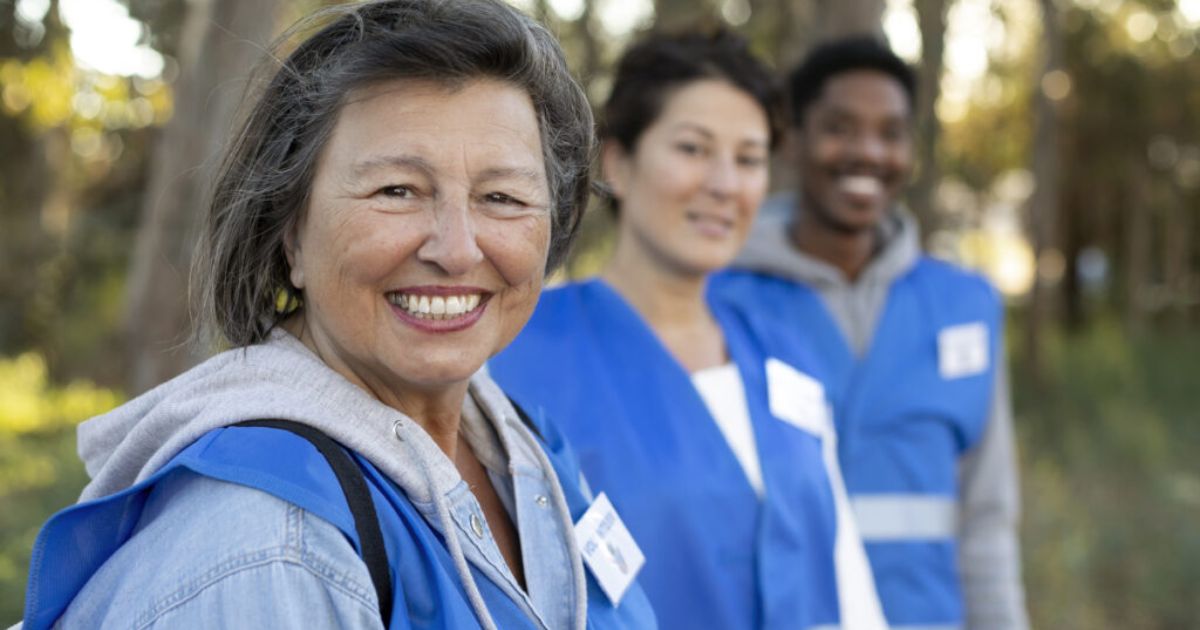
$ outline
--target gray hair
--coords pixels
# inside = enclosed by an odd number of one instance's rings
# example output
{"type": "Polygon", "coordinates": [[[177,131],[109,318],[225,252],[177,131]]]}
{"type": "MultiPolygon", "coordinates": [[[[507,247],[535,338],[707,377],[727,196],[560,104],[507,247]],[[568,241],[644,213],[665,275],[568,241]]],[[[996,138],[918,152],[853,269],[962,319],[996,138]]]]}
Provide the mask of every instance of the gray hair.
{"type": "Polygon", "coordinates": [[[283,241],[305,208],[320,153],[330,136],[347,95],[355,90],[395,79],[433,80],[455,86],[475,78],[497,78],[528,93],[538,120],[551,197],[551,240],[546,273],[559,266],[576,234],[589,192],[589,166],[594,150],[593,117],[584,93],[570,74],[557,40],[537,22],[497,0],[379,0],[324,9],[301,22],[281,38],[280,43],[294,39],[298,33],[320,29],[302,41],[278,66],[227,148],[218,175],[192,278],[201,317],[235,347],[258,343],[299,304],[299,294],[290,282],[283,241]]]}

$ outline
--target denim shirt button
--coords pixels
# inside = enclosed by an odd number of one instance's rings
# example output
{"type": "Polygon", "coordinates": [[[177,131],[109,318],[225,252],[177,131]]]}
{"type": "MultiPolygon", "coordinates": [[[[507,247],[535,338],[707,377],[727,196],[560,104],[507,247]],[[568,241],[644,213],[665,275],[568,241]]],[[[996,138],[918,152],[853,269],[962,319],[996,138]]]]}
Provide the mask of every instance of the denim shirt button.
{"type": "Polygon", "coordinates": [[[538,494],[535,498],[535,502],[538,506],[543,508],[547,507],[549,502],[547,496],[538,494]]]}
{"type": "Polygon", "coordinates": [[[476,513],[471,513],[469,521],[473,532],[477,538],[482,538],[484,533],[482,523],[480,518],[476,513]]]}

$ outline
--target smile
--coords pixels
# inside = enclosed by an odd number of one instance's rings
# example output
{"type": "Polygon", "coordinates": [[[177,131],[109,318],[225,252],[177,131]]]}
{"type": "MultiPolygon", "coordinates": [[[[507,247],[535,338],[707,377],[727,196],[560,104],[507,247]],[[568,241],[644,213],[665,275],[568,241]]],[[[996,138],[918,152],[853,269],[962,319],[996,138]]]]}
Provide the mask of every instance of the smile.
{"type": "Polygon", "coordinates": [[[735,226],[735,221],[724,216],[692,211],[686,213],[686,219],[692,223],[700,232],[706,236],[716,238],[723,237],[732,232],[735,226]]]}
{"type": "Polygon", "coordinates": [[[839,178],[838,183],[839,188],[845,192],[850,194],[864,196],[874,196],[881,195],[884,190],[884,185],[880,178],[872,176],[860,175],[847,175],[839,178]]]}
{"type": "Polygon", "coordinates": [[[448,320],[463,317],[471,314],[479,308],[483,296],[479,293],[466,293],[455,295],[435,295],[411,293],[393,292],[387,295],[388,301],[392,304],[404,310],[406,314],[418,319],[437,320],[448,320]]]}

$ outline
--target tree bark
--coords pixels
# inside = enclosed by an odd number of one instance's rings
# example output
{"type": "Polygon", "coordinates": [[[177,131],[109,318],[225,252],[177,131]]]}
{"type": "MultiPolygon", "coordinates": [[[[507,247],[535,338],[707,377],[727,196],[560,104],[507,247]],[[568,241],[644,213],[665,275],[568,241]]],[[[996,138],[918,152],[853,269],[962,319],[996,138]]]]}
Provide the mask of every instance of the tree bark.
{"type": "Polygon", "coordinates": [[[1168,308],[1171,322],[1182,329],[1187,324],[1191,281],[1189,263],[1192,259],[1190,237],[1192,233],[1192,214],[1183,200],[1187,199],[1186,191],[1179,186],[1172,186],[1171,191],[1176,202],[1164,204],[1164,218],[1161,224],[1163,246],[1162,251],[1162,265],[1164,285],[1170,300],[1168,308]]]}
{"type": "Polygon", "coordinates": [[[936,185],[940,178],[940,167],[936,150],[940,131],[940,126],[935,107],[940,91],[940,81],[943,71],[944,45],[948,5],[947,0],[914,0],[922,42],[922,56],[919,66],[919,80],[915,114],[917,125],[917,134],[915,143],[918,171],[909,195],[910,207],[917,217],[926,237],[938,230],[940,217],[938,209],[934,207],[936,185]]]}
{"type": "Polygon", "coordinates": [[[861,34],[883,35],[882,20],[885,8],[885,0],[818,0],[817,5],[817,26],[816,33],[819,39],[830,39],[846,35],[861,34]]]}
{"type": "Polygon", "coordinates": [[[1031,379],[1036,384],[1041,384],[1044,373],[1044,359],[1041,348],[1045,328],[1052,318],[1051,293],[1042,272],[1042,263],[1056,242],[1055,230],[1059,203],[1058,136],[1058,114],[1056,104],[1041,87],[1045,76],[1062,68],[1063,53],[1058,11],[1053,0],[1039,0],[1042,17],[1042,65],[1035,79],[1034,104],[1035,123],[1032,162],[1035,187],[1028,204],[1029,228],[1036,262],[1025,334],[1025,347],[1031,379]]]}
{"type": "Polygon", "coordinates": [[[1132,164],[1128,166],[1131,177],[1131,187],[1125,198],[1126,218],[1124,251],[1124,322],[1127,333],[1138,334],[1144,331],[1147,312],[1146,286],[1150,278],[1153,253],[1151,245],[1153,239],[1151,192],[1149,177],[1140,164],[1132,164]]]}
{"type": "Polygon", "coordinates": [[[219,150],[232,125],[252,68],[262,55],[263,47],[275,31],[278,0],[197,0],[191,1],[181,37],[179,58],[181,74],[175,86],[175,112],[158,141],[143,205],[143,211],[128,281],[125,321],[126,379],[130,395],[138,393],[187,369],[205,356],[209,349],[196,347],[187,342],[191,325],[187,297],[188,273],[201,219],[206,213],[206,183],[219,150]]]}
{"type": "Polygon", "coordinates": [[[666,30],[676,30],[692,26],[700,19],[709,17],[715,14],[714,2],[710,0],[654,0],[655,16],[655,28],[666,30]]]}

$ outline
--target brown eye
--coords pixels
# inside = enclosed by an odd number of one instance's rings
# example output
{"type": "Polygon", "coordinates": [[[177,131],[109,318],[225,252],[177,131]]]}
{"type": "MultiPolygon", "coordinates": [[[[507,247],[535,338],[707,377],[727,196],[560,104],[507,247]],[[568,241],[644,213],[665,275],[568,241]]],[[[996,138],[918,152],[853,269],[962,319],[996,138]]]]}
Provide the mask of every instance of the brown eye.
{"type": "Polygon", "coordinates": [[[492,203],[507,205],[514,205],[523,206],[527,205],[522,201],[508,194],[496,192],[485,195],[485,200],[492,203]]]}
{"type": "Polygon", "coordinates": [[[401,185],[391,185],[380,188],[375,194],[381,196],[389,198],[402,199],[412,198],[413,194],[412,189],[407,186],[401,185]]]}

